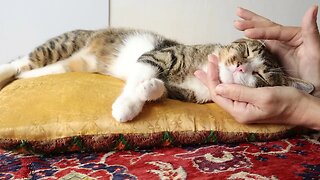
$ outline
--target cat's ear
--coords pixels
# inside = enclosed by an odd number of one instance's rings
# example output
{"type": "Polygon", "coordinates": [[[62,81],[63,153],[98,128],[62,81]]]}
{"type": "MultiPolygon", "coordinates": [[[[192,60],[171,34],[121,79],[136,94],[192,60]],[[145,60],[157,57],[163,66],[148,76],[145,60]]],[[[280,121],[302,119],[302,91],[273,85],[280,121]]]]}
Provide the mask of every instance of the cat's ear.
{"type": "Polygon", "coordinates": [[[309,94],[313,92],[314,91],[314,87],[313,84],[310,83],[303,80],[291,77],[287,77],[289,84],[289,86],[291,86],[303,91],[309,94]]]}

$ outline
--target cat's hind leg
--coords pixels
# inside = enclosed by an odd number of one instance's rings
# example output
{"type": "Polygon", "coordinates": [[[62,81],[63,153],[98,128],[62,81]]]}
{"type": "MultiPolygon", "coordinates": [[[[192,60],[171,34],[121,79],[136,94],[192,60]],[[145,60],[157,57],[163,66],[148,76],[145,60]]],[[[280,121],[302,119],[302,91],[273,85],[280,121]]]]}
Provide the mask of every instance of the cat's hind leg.
{"type": "Polygon", "coordinates": [[[19,74],[17,76],[18,79],[21,79],[32,78],[47,75],[54,74],[58,74],[67,72],[67,70],[65,67],[66,62],[63,59],[62,61],[42,67],[28,71],[22,72],[19,74]]]}
{"type": "Polygon", "coordinates": [[[11,62],[6,64],[0,65],[0,88],[1,88],[6,84],[15,78],[17,74],[21,73],[22,72],[30,70],[32,66],[32,62],[29,60],[29,56],[25,56],[17,59],[11,62]]]}
{"type": "Polygon", "coordinates": [[[121,94],[112,105],[112,114],[115,119],[120,122],[124,122],[132,120],[135,117],[141,112],[144,105],[146,101],[151,101],[156,100],[160,98],[164,95],[166,90],[164,84],[162,80],[155,78],[157,77],[158,69],[148,64],[141,63],[137,63],[126,82],[126,84],[121,94]]]}
{"type": "Polygon", "coordinates": [[[3,87],[12,80],[13,80],[14,77],[16,73],[17,72],[15,67],[10,64],[3,64],[5,65],[0,65],[0,89],[2,89],[2,87],[3,87]]]}
{"type": "Polygon", "coordinates": [[[95,56],[89,53],[85,50],[85,49],[78,52],[72,56],[63,60],[61,60],[52,64],[47,65],[43,67],[20,73],[20,74],[16,77],[21,79],[37,77],[46,75],[59,74],[69,72],[97,72],[98,68],[98,62],[95,56]]]}

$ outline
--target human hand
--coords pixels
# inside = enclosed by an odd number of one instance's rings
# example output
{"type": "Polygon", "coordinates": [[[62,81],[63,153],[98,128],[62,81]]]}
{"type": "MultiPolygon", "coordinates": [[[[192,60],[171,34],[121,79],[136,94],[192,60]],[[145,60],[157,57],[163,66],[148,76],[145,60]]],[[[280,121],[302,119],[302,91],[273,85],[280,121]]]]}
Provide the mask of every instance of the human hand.
{"type": "Polygon", "coordinates": [[[220,84],[218,72],[218,68],[217,57],[211,54],[208,58],[209,60],[207,73],[203,71],[199,70],[195,72],[195,76],[209,88],[211,94],[212,100],[224,109],[236,119],[239,123],[274,123],[309,126],[313,127],[312,122],[305,122],[304,114],[311,104],[309,98],[311,96],[291,87],[274,87],[252,88],[234,84],[220,84]]]}
{"type": "Polygon", "coordinates": [[[288,74],[294,77],[306,80],[315,86],[315,91],[314,95],[320,97],[320,36],[317,24],[317,18],[318,6],[312,6],[305,14],[302,21],[301,27],[295,27],[283,26],[243,8],[238,8],[237,15],[243,20],[238,20],[234,22],[234,26],[238,29],[244,32],[247,37],[254,39],[265,39],[266,44],[270,51],[279,57],[282,65],[288,74]]]}

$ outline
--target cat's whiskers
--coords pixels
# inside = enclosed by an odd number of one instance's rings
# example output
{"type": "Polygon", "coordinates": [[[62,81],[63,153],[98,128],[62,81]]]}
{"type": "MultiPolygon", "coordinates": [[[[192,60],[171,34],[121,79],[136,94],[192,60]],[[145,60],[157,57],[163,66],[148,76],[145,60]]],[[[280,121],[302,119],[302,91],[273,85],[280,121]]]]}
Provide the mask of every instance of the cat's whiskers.
{"type": "Polygon", "coordinates": [[[266,73],[267,74],[277,74],[282,75],[284,73],[282,72],[271,72],[273,71],[266,73]]]}
{"type": "Polygon", "coordinates": [[[291,69],[287,69],[283,67],[277,67],[279,68],[274,68],[270,69],[270,71],[275,70],[282,71],[280,72],[285,72],[290,74],[294,74],[296,71],[291,69]]]}
{"type": "Polygon", "coordinates": [[[247,82],[244,77],[245,76],[239,76],[239,79],[242,85],[247,85],[247,83],[245,82],[247,82]]]}
{"type": "Polygon", "coordinates": [[[279,67],[277,68],[273,68],[269,69],[269,71],[278,72],[283,72],[283,69],[279,67]]]}
{"type": "MultiPolygon", "coordinates": [[[[263,82],[269,86],[270,86],[270,83],[265,79],[261,76],[256,77],[260,79],[263,81],[263,82]]],[[[271,73],[278,74],[278,72],[268,72],[267,74],[271,73]]]]}

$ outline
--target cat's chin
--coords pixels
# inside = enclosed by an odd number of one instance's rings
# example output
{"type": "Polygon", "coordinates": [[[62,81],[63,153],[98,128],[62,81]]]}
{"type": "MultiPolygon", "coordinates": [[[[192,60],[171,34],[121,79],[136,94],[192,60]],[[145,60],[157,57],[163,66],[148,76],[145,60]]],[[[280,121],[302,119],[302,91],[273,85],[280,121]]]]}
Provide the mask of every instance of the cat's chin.
{"type": "Polygon", "coordinates": [[[234,84],[235,82],[232,76],[231,74],[231,76],[227,75],[223,74],[225,75],[221,75],[220,73],[220,79],[221,83],[228,84],[234,84]]]}
{"type": "Polygon", "coordinates": [[[235,84],[245,86],[252,87],[252,86],[241,81],[238,81],[234,79],[227,79],[221,80],[220,78],[221,83],[224,84],[235,84]]]}
{"type": "Polygon", "coordinates": [[[220,78],[221,83],[224,84],[236,84],[246,86],[251,86],[247,84],[242,81],[232,77],[233,78],[220,78]]]}

